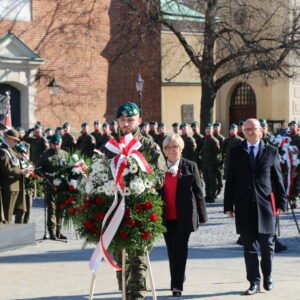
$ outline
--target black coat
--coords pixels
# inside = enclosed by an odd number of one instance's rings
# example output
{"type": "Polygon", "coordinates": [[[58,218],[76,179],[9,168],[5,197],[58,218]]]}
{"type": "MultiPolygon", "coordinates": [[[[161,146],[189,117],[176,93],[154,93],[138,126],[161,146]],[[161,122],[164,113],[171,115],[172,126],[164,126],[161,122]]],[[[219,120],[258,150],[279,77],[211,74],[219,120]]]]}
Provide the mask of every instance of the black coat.
{"type": "Polygon", "coordinates": [[[261,140],[260,149],[255,160],[255,167],[251,167],[250,157],[247,150],[247,142],[245,139],[241,144],[231,149],[229,156],[229,162],[228,173],[225,187],[224,206],[224,212],[229,211],[234,211],[236,218],[236,225],[237,233],[245,232],[247,229],[251,220],[247,220],[249,215],[248,211],[251,201],[257,201],[257,207],[258,232],[262,234],[270,234],[275,233],[275,222],[271,202],[270,194],[274,190],[276,201],[276,207],[286,211],[287,198],[282,178],[280,163],[280,159],[277,148],[270,145],[265,145],[261,140]]]}
{"type": "MultiPolygon", "coordinates": [[[[207,215],[205,202],[203,194],[203,187],[202,181],[199,174],[198,168],[196,163],[186,159],[182,158],[179,164],[179,174],[177,186],[176,201],[177,225],[179,231],[190,232],[197,230],[200,221],[202,223],[207,221],[207,215]]],[[[164,200],[164,190],[162,187],[161,192],[162,197],[164,200]]]]}

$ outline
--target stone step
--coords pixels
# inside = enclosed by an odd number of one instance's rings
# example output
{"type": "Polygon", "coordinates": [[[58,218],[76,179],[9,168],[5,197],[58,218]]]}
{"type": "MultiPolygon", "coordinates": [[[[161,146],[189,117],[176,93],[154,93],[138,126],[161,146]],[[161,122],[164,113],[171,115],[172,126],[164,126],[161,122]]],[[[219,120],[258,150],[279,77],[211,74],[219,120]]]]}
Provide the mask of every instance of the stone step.
{"type": "Polygon", "coordinates": [[[18,248],[23,247],[28,245],[32,245],[36,244],[35,240],[35,236],[36,226],[33,222],[29,224],[1,224],[0,227],[0,251],[4,251],[18,248]]]}

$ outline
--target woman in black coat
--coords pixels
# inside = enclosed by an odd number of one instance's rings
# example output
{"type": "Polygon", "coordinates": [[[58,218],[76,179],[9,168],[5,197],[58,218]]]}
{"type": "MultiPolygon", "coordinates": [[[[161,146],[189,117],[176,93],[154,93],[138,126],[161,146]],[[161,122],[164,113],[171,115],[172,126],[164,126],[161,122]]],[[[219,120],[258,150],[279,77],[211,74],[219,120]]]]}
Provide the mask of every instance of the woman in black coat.
{"type": "Polygon", "coordinates": [[[162,197],[164,201],[164,219],[167,230],[164,235],[168,253],[171,277],[171,289],[174,297],[180,297],[183,289],[183,284],[185,276],[185,270],[188,252],[188,243],[191,232],[196,231],[199,224],[204,224],[207,220],[207,216],[205,203],[203,193],[202,183],[196,163],[183,158],[181,155],[184,145],[182,138],[177,134],[171,134],[164,139],[163,146],[163,150],[167,160],[168,171],[166,173],[164,186],[161,191],[162,197]]]}

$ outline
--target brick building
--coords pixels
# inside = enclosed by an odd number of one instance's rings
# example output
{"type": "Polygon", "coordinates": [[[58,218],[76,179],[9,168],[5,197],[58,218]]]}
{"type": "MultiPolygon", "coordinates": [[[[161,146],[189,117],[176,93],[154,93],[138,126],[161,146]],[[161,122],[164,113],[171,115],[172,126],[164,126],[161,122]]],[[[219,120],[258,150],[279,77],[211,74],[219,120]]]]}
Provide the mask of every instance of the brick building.
{"type": "Polygon", "coordinates": [[[53,127],[60,125],[65,121],[70,121],[73,127],[79,127],[82,121],[109,120],[114,119],[116,107],[121,103],[128,100],[137,101],[137,94],[135,86],[136,77],[139,71],[145,81],[143,97],[143,118],[147,120],[161,120],[161,74],[160,59],[161,55],[159,35],[152,32],[144,32],[142,42],[136,33],[140,31],[138,18],[131,18],[125,7],[117,0],[21,0],[1,0],[0,11],[0,95],[9,89],[11,93],[12,121],[14,126],[31,127],[38,119],[43,125],[53,127]],[[62,86],[57,95],[50,95],[47,86],[53,78],[62,86]]]}

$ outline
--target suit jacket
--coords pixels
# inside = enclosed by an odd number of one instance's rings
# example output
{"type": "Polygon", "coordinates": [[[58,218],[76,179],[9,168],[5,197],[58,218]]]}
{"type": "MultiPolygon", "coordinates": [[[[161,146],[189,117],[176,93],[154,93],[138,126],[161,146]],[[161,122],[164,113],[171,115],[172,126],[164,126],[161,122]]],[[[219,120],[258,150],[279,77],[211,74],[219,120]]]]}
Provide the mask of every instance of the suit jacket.
{"type": "MultiPolygon", "coordinates": [[[[179,164],[179,174],[177,186],[176,199],[177,227],[179,231],[191,232],[197,229],[200,221],[201,223],[207,221],[207,215],[205,202],[204,198],[203,193],[202,181],[200,177],[197,165],[195,162],[182,158],[179,164]]],[[[161,192],[162,197],[164,200],[164,190],[162,187],[161,192]]]]}
{"type": "Polygon", "coordinates": [[[276,206],[284,211],[286,210],[287,198],[285,189],[283,183],[280,164],[280,160],[277,148],[270,145],[265,145],[263,141],[260,142],[260,148],[255,160],[255,166],[252,167],[249,154],[247,148],[247,142],[245,139],[241,144],[234,147],[230,150],[229,157],[229,162],[227,178],[225,187],[224,204],[224,212],[229,211],[235,211],[237,233],[245,232],[249,225],[249,206],[252,201],[257,201],[257,207],[258,233],[267,234],[275,233],[275,220],[272,209],[270,193],[274,190],[276,199],[276,206]]]}

